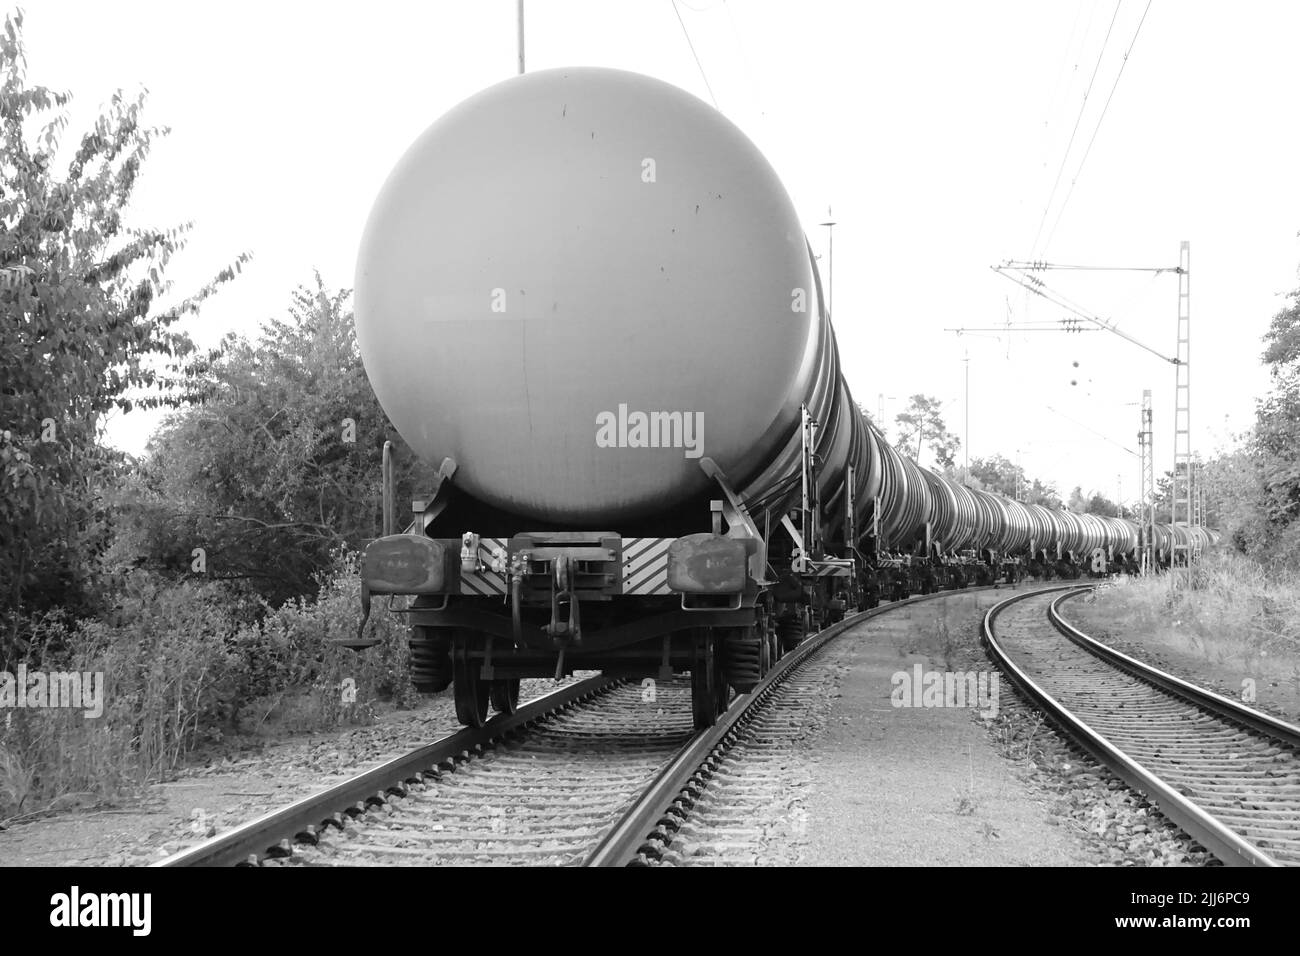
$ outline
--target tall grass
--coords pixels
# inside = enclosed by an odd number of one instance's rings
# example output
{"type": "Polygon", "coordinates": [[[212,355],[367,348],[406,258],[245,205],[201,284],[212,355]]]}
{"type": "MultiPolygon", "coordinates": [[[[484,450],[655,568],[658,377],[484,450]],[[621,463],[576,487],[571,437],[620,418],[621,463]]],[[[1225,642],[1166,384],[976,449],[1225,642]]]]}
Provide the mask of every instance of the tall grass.
{"type": "Polygon", "coordinates": [[[250,606],[220,584],[197,581],[171,582],[143,570],[126,576],[112,613],[99,620],[71,623],[56,613],[29,622],[30,648],[44,649],[39,660],[28,652],[28,669],[103,673],[103,716],[87,718],[80,709],[0,709],[0,820],[40,810],[65,795],[79,792],[97,800],[116,800],[175,772],[196,749],[218,743],[233,734],[324,729],[372,720],[379,699],[405,707],[417,698],[409,682],[406,634],[397,615],[373,614],[369,633],[382,643],[362,654],[334,645],[333,639],[354,636],[361,615],[355,555],[340,555],[334,569],[320,580],[317,597],[274,608],[250,606]]]}
{"type": "Polygon", "coordinates": [[[1170,577],[1163,575],[1129,580],[1125,585],[1108,590],[1105,597],[1080,614],[1090,621],[1134,637],[1157,640],[1219,663],[1241,664],[1249,671],[1280,674],[1300,685],[1300,569],[1274,565],[1267,568],[1251,558],[1223,549],[1213,550],[1195,566],[1191,587],[1172,588],[1170,577]]]}

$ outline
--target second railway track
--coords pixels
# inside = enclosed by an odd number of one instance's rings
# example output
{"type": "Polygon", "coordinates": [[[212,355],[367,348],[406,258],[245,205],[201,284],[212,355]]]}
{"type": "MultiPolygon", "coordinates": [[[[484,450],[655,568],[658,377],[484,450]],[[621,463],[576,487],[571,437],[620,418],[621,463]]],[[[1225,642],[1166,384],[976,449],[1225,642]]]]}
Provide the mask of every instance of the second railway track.
{"type": "Polygon", "coordinates": [[[1016,596],[990,609],[984,621],[984,639],[996,661],[1031,699],[1056,723],[1131,786],[1147,794],[1167,816],[1227,865],[1300,865],[1300,728],[1167,674],[1093,641],[1062,618],[1059,605],[1087,589],[1059,589],[1016,596]]]}

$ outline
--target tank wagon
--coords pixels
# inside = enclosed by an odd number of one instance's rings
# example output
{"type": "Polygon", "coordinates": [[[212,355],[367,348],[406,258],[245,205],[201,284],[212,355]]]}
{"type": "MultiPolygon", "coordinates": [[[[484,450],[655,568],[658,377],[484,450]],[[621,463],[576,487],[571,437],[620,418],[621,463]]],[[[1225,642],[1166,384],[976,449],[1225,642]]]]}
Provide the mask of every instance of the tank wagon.
{"type": "Polygon", "coordinates": [[[374,595],[406,595],[414,679],[422,691],[453,686],[458,718],[470,726],[517,707],[520,678],[588,670],[659,679],[689,670],[696,726],[711,725],[734,689],[744,692],[810,630],[885,597],[1030,575],[1068,575],[1130,562],[1138,544],[1136,524],[1042,509],[969,488],[927,470],[894,449],[861,413],[845,380],[816,265],[791,202],[773,169],[743,133],[712,107],[664,82],[622,71],[578,68],[536,72],[490,87],[444,115],[409,147],[380,191],[363,235],[355,282],[356,332],[367,374],[388,418],[418,455],[440,464],[434,488],[412,504],[411,524],[398,534],[386,474],[385,531],[362,555],[362,602],[367,615],[374,595]]]}

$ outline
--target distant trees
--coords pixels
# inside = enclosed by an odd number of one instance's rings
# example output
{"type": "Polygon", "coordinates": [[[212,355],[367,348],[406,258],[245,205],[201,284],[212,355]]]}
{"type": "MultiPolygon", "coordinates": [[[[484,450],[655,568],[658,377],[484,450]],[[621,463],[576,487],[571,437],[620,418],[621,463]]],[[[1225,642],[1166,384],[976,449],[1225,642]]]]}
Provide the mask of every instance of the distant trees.
{"type": "Polygon", "coordinates": [[[26,84],[21,14],[6,16],[0,38],[0,315],[0,619],[12,620],[20,607],[88,606],[95,559],[108,544],[111,520],[102,494],[123,465],[122,457],[98,444],[102,416],[110,411],[184,402],[187,376],[204,363],[188,337],[173,328],[178,318],[193,312],[243,265],[243,256],[192,295],[160,310],[155,303],[172,290],[164,272],[172,256],[183,248],[190,224],[167,229],[128,228],[125,213],[150,148],[168,130],[143,125],[144,94],[129,100],[119,92],[78,143],[61,174],[56,168],[71,94],[26,84]]]}
{"type": "MultiPolygon", "coordinates": [[[[1054,509],[1060,508],[1061,501],[1052,484],[1028,478],[1022,467],[998,454],[984,458],[974,458],[970,460],[969,477],[977,487],[1000,494],[1009,498],[1054,509]]],[[[963,469],[955,469],[956,476],[963,477],[963,469]]]]}
{"type": "Polygon", "coordinates": [[[961,445],[960,440],[949,431],[941,415],[942,405],[937,398],[920,394],[915,394],[910,397],[908,408],[896,416],[897,432],[897,449],[919,461],[923,445],[927,445],[940,468],[951,471],[955,463],[954,458],[961,445]]]}
{"type": "Polygon", "coordinates": [[[1300,546],[1300,292],[1300,287],[1291,293],[1289,304],[1276,314],[1264,338],[1266,347],[1262,358],[1270,373],[1272,387],[1269,394],[1257,404],[1255,429],[1249,447],[1258,461],[1259,506],[1269,543],[1293,554],[1300,546]]]}
{"type": "MultiPolygon", "coordinates": [[[[1234,548],[1264,559],[1293,563],[1300,550],[1300,289],[1296,289],[1272,320],[1263,340],[1265,346],[1261,359],[1270,372],[1270,391],[1257,402],[1254,426],[1238,446],[1204,461],[1199,470],[1199,483],[1204,503],[1204,524],[1225,533],[1234,548]]],[[[1169,521],[1172,503],[1172,473],[1167,473],[1159,479],[1156,498],[1156,521],[1169,521]]]]}
{"type": "Polygon", "coordinates": [[[256,343],[231,337],[204,376],[204,402],[175,414],[151,441],[148,459],[125,490],[123,504],[132,517],[131,532],[120,545],[126,559],[183,574],[191,571],[194,548],[203,548],[206,579],[242,581],[273,604],[315,591],[314,579],[328,567],[339,546],[355,549],[380,533],[381,455],[385,439],[397,442],[400,485],[408,491],[427,471],[399,439],[377,402],[361,364],[347,292],[330,292],[317,274],[313,286],[302,286],[293,294],[286,319],[270,321],[256,343]]]}

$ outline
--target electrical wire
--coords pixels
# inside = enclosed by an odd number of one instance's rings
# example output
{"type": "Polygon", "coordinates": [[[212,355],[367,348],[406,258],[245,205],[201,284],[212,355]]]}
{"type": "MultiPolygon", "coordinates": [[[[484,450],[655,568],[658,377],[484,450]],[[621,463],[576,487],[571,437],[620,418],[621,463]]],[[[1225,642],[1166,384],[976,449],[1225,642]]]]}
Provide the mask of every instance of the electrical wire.
{"type": "Polygon", "coordinates": [[[1044,406],[1048,410],[1059,416],[1091,433],[1097,437],[1119,448],[1134,457],[1140,457],[1138,453],[1130,449],[1111,438],[1097,431],[1068,415],[1061,412],[1049,405],[1044,406]]]}
{"type": "Polygon", "coordinates": [[[755,74],[730,6],[723,0],[723,9],[727,16],[730,29],[737,51],[740,56],[746,79],[754,105],[758,111],[761,119],[766,121],[767,117],[761,89],[755,79],[755,74]]]}
{"type": "Polygon", "coordinates": [[[677,0],[672,0],[673,9],[697,66],[715,109],[719,109],[717,102],[699,57],[692,42],[677,5],[677,0]]]}
{"type": "Polygon", "coordinates": [[[1086,311],[1062,294],[1049,288],[1038,278],[1026,272],[1023,276],[1012,275],[999,267],[993,267],[995,271],[1057,306],[1068,309],[1081,318],[1093,324],[1109,330],[1123,338],[1166,361],[1176,365],[1180,364],[1178,358],[1172,358],[1144,343],[1120,329],[1112,322],[1102,319],[1086,311]]]}
{"type": "MultiPolygon", "coordinates": [[[[1079,0],[1078,6],[1067,43],[1065,51],[1047,110],[1048,118],[1044,125],[1048,124],[1057,104],[1058,96],[1062,91],[1062,81],[1066,74],[1066,67],[1070,61],[1076,34],[1086,0],[1079,0]]],[[[1081,41],[1086,42],[1087,31],[1091,26],[1091,13],[1095,11],[1095,0],[1094,5],[1090,14],[1088,26],[1081,41]]]]}
{"type": "Polygon", "coordinates": [[[1130,55],[1150,9],[1152,0],[1148,0],[1132,39],[1124,55],[1118,72],[1083,156],[1072,180],[1068,191],[1044,247],[1050,245],[1065,209],[1073,193],[1075,186],[1089,155],[1130,55]]]}
{"type": "Polygon", "coordinates": [[[1036,254],[1040,237],[1066,165],[1093,86],[1119,11],[1122,0],[1117,0],[1116,7],[1106,34],[1087,88],[1084,93],[1083,100],[1051,191],[1031,247],[1031,256],[1036,254]]]}

